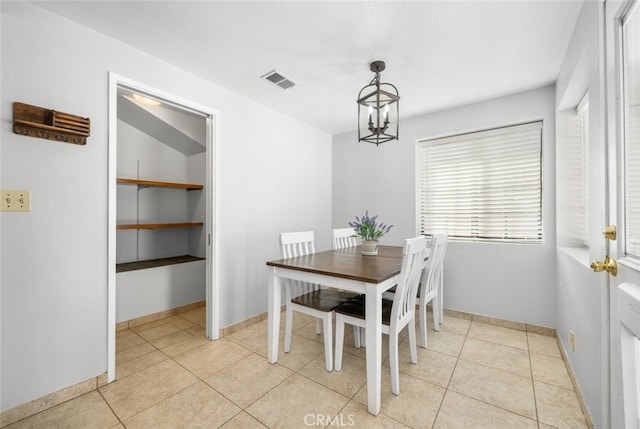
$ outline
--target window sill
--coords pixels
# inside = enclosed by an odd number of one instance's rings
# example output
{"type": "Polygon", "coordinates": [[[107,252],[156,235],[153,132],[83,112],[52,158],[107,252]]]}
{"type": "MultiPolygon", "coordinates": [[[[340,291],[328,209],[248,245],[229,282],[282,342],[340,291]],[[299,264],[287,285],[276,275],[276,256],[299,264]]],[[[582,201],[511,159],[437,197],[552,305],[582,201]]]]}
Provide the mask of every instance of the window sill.
{"type": "Polygon", "coordinates": [[[560,246],[559,249],[561,251],[578,262],[579,263],[588,268],[590,268],[590,259],[589,248],[585,247],[578,247],[560,246]]]}

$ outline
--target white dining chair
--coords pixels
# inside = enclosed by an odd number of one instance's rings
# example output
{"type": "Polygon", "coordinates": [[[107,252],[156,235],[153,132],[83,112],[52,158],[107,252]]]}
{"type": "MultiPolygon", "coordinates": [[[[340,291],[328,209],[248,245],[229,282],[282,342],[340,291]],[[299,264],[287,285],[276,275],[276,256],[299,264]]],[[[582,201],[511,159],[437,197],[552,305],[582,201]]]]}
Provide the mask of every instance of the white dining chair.
{"type": "MultiPolygon", "coordinates": [[[[427,241],[425,237],[418,237],[405,240],[402,265],[398,283],[393,301],[382,299],[382,333],[389,335],[389,351],[392,392],[396,395],[400,394],[399,375],[399,354],[398,350],[399,334],[405,326],[408,326],[411,357],[411,363],[417,363],[417,353],[415,329],[415,308],[420,277],[424,266],[425,253],[427,241]]],[[[336,345],[335,370],[340,372],[342,365],[342,357],[344,337],[344,324],[348,323],[363,328],[365,327],[365,303],[363,299],[353,299],[335,308],[336,316],[336,345]]]]}
{"type": "Polygon", "coordinates": [[[332,243],[333,249],[342,249],[357,246],[357,237],[355,232],[353,228],[338,228],[332,230],[332,243]]]}
{"type": "Polygon", "coordinates": [[[444,264],[447,246],[448,244],[448,237],[445,233],[445,242],[443,250],[442,261],[442,265],[440,270],[439,283],[438,300],[439,310],[440,308],[439,315],[439,323],[443,324],[444,320],[444,264]]]}
{"type": "Polygon", "coordinates": [[[433,233],[431,239],[430,252],[420,279],[420,285],[418,289],[418,306],[420,325],[420,347],[427,348],[427,303],[432,302],[433,315],[434,321],[434,330],[438,331],[442,320],[441,313],[443,310],[441,302],[442,297],[441,290],[443,263],[446,249],[447,237],[446,233],[433,233]]]}
{"type": "MultiPolygon", "coordinates": [[[[338,228],[332,230],[332,241],[333,249],[338,250],[358,246],[357,236],[353,228],[338,228]]],[[[360,348],[362,343],[364,345],[363,337],[364,339],[364,328],[360,328],[354,325],[353,328],[354,342],[355,348],[360,348]]]]}
{"type": "MultiPolygon", "coordinates": [[[[323,288],[318,285],[294,280],[286,279],[283,283],[285,287],[285,333],[284,350],[287,354],[291,349],[293,310],[319,319],[316,324],[316,334],[324,332],[325,366],[327,371],[333,371],[333,333],[332,324],[334,308],[358,295],[329,288],[323,288]]],[[[302,232],[280,233],[280,241],[283,258],[291,258],[315,253],[314,231],[304,231],[302,232]]]]}

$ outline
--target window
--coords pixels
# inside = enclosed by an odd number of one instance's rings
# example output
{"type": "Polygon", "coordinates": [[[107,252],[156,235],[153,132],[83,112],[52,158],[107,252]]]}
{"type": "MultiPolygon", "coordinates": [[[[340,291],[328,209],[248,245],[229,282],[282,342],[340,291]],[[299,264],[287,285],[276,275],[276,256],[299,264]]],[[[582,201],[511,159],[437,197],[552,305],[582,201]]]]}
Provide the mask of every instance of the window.
{"type": "Polygon", "coordinates": [[[590,240],[589,207],[590,201],[589,172],[589,113],[588,94],[586,94],[578,105],[574,108],[558,112],[556,117],[557,131],[556,147],[557,151],[557,200],[558,214],[557,218],[558,244],[571,247],[588,247],[590,240]]]}
{"type": "Polygon", "coordinates": [[[629,12],[623,23],[622,39],[623,51],[623,119],[624,123],[623,132],[624,157],[625,229],[626,255],[640,258],[640,41],[640,13],[636,4],[635,10],[629,12]]]}
{"type": "Polygon", "coordinates": [[[428,235],[434,231],[446,231],[451,239],[538,243],[542,243],[542,169],[541,165],[542,143],[542,121],[417,142],[417,216],[419,233],[428,235]]]}

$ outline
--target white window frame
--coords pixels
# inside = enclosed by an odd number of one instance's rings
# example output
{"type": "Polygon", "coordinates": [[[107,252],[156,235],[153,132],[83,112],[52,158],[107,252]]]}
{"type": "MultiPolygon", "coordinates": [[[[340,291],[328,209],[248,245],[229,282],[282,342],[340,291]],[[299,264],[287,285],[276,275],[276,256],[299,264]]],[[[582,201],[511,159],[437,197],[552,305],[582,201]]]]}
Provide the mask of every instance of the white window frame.
{"type": "Polygon", "coordinates": [[[512,243],[543,244],[543,144],[542,137],[543,121],[531,122],[441,137],[418,140],[416,146],[416,226],[418,234],[428,235],[436,231],[446,231],[451,240],[512,243]],[[515,182],[506,180],[520,174],[522,189],[517,193],[503,184],[515,182]],[[458,189],[455,200],[451,200],[448,195],[437,191],[438,186],[458,189]],[[507,158],[503,156],[509,144],[514,156],[507,158]],[[439,163],[440,169],[426,167],[430,161],[439,163]],[[429,211],[439,218],[429,223],[427,216],[429,211]],[[471,217],[476,220],[465,223],[464,216],[471,217]],[[491,184],[495,192],[491,191],[486,184],[491,184]],[[500,211],[499,205],[503,205],[504,211],[500,211]],[[477,162],[480,158],[487,162],[477,162]],[[431,209],[427,209],[427,204],[431,204],[431,209]]]}
{"type": "Polygon", "coordinates": [[[635,65],[633,71],[628,68],[631,61],[628,57],[629,44],[634,42],[636,49],[639,43],[634,39],[627,44],[628,37],[626,33],[628,21],[632,15],[628,12],[621,32],[622,52],[622,88],[621,95],[622,107],[621,148],[624,152],[625,163],[622,167],[623,189],[623,199],[625,206],[625,216],[623,230],[625,235],[623,256],[632,258],[635,262],[640,261],[640,191],[640,180],[639,176],[640,164],[640,124],[636,118],[640,115],[640,81],[635,77],[640,67],[635,65]],[[631,108],[633,111],[634,122],[629,121],[631,108]],[[631,150],[631,141],[635,144],[631,150]],[[634,76],[633,82],[629,76],[634,76]]]}

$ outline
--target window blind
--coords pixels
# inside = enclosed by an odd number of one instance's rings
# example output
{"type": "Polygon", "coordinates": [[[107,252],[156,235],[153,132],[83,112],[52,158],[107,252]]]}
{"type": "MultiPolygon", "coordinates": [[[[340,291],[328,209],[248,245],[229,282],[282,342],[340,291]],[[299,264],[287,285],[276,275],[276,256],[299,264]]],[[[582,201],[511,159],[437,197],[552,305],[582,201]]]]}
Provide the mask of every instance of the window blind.
{"type": "Polygon", "coordinates": [[[624,179],[625,207],[625,254],[640,258],[640,46],[638,42],[640,35],[640,11],[636,8],[629,16],[623,24],[623,70],[624,100],[624,147],[625,169],[624,179]]]}
{"type": "Polygon", "coordinates": [[[538,243],[542,241],[542,168],[541,164],[542,146],[542,121],[429,140],[419,142],[417,149],[417,216],[419,233],[428,235],[434,231],[446,231],[450,238],[459,239],[538,243]]]}

